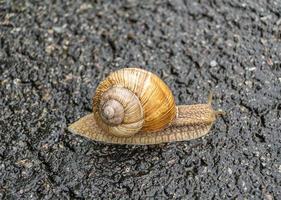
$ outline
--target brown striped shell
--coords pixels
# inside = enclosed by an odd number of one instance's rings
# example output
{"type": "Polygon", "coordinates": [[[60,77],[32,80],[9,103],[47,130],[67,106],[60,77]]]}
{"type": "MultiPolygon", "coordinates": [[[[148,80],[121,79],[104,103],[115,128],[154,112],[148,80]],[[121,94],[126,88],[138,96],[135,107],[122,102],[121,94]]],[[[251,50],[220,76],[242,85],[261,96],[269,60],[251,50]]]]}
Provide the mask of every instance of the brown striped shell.
{"type": "Polygon", "coordinates": [[[128,137],[140,132],[155,132],[163,129],[169,125],[176,117],[176,106],[172,93],[166,84],[156,75],[141,69],[135,68],[125,68],[112,73],[104,80],[103,80],[97,88],[93,101],[93,109],[96,122],[104,131],[119,137],[128,137]]]}

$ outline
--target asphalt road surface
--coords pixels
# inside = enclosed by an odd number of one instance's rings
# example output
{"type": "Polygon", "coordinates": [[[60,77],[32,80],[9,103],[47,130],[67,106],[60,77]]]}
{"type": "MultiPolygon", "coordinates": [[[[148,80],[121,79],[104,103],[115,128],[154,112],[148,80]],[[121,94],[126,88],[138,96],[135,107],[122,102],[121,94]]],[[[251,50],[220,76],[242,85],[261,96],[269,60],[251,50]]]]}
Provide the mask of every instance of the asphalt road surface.
{"type": "Polygon", "coordinates": [[[214,0],[138,1],[62,1],[19,1],[5,0],[0,2],[0,195],[0,199],[201,199],[281,199],[281,0],[230,0],[218,1],[214,0]],[[210,90],[215,94],[213,104],[215,108],[224,110],[227,115],[217,120],[209,135],[197,140],[158,145],[142,146],[110,145],[92,141],[69,132],[65,129],[70,123],[92,111],[92,96],[99,82],[113,70],[133,66],[143,68],[158,74],[170,87],[178,104],[205,103],[210,90]]]}

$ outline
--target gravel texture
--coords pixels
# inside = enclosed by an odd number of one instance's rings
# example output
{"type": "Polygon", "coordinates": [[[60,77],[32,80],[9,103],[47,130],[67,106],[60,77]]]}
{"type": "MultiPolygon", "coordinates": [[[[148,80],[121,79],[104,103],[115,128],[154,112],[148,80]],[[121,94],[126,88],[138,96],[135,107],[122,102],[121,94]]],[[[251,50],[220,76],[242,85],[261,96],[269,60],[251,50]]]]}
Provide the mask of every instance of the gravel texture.
{"type": "Polygon", "coordinates": [[[1,0],[0,5],[0,137],[0,199],[260,199],[281,199],[281,0],[220,0],[122,1],[47,1],[26,1],[1,0]],[[108,145],[91,141],[66,131],[68,124],[91,111],[91,98],[98,83],[111,71],[128,66],[136,66],[147,69],[159,75],[172,88],[177,104],[189,104],[206,102],[209,91],[215,91],[214,107],[225,110],[227,115],[217,121],[209,135],[197,140],[160,145],[144,146],[108,145]]]}

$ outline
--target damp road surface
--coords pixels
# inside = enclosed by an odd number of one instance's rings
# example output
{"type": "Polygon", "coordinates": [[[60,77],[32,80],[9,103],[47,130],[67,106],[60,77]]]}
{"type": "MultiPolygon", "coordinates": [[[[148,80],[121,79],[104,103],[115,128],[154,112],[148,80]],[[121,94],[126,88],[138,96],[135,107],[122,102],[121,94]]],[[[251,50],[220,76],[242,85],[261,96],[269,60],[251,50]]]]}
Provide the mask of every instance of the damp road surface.
{"type": "Polygon", "coordinates": [[[281,198],[281,0],[230,0],[218,1],[214,0],[138,1],[134,0],[120,1],[71,1],[63,0],[57,1],[5,0],[0,3],[0,199],[170,199],[256,199],[277,200],[281,198]],[[210,90],[214,93],[213,108],[224,110],[227,114],[216,121],[209,135],[196,140],[149,146],[110,145],[92,141],[67,131],[67,125],[92,111],[92,96],[99,82],[113,70],[132,66],[142,68],[153,72],[160,76],[170,87],[178,104],[205,103],[210,90]]]}

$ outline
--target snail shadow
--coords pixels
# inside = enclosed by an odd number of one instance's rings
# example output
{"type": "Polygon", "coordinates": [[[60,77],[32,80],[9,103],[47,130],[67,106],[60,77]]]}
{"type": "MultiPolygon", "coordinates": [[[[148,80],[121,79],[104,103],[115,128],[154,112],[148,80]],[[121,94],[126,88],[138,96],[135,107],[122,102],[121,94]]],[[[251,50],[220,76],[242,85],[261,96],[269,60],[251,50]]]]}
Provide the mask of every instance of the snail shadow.
{"type": "Polygon", "coordinates": [[[92,159],[96,159],[98,162],[102,162],[104,167],[112,168],[114,165],[119,166],[128,165],[132,166],[133,165],[137,165],[140,163],[152,165],[163,159],[164,154],[173,149],[179,144],[183,145],[185,142],[175,142],[158,144],[148,145],[137,145],[117,144],[113,144],[98,142],[79,136],[76,137],[82,137],[85,142],[86,146],[83,147],[84,149],[91,158],[92,159]]]}
{"type": "Polygon", "coordinates": [[[116,144],[112,144],[100,142],[93,141],[89,139],[84,138],[87,142],[87,148],[91,150],[90,156],[95,159],[100,159],[104,160],[104,166],[109,165],[113,163],[140,162],[146,163],[147,162],[152,163],[158,160],[165,160],[165,156],[169,154],[169,156],[175,156],[175,153],[179,151],[183,151],[187,154],[192,151],[193,148],[197,148],[199,146],[204,146],[209,140],[201,139],[189,141],[181,141],[166,143],[157,144],[149,145],[138,145],[116,144]]]}
{"type": "Polygon", "coordinates": [[[198,151],[194,151],[194,149],[204,149],[204,146],[208,145],[208,141],[204,139],[200,140],[167,143],[155,145],[118,145],[104,144],[96,142],[91,142],[90,146],[99,150],[99,152],[94,152],[90,155],[94,162],[98,162],[100,167],[96,168],[93,164],[93,169],[100,174],[111,177],[111,179],[123,180],[129,177],[134,178],[142,177],[150,181],[152,177],[160,174],[171,175],[175,169],[182,170],[182,163],[184,163],[192,170],[197,162],[196,166],[200,162],[201,158],[198,151]],[[100,156],[100,152],[104,152],[104,154],[100,156]]]}
{"type": "Polygon", "coordinates": [[[136,145],[116,144],[111,144],[99,142],[96,142],[90,141],[93,142],[93,145],[97,146],[101,149],[106,151],[106,154],[104,154],[107,158],[109,160],[118,162],[134,160],[140,160],[145,161],[149,158],[154,156],[155,157],[161,156],[162,152],[166,149],[169,148],[169,144],[165,144],[145,145],[136,145]]]}

